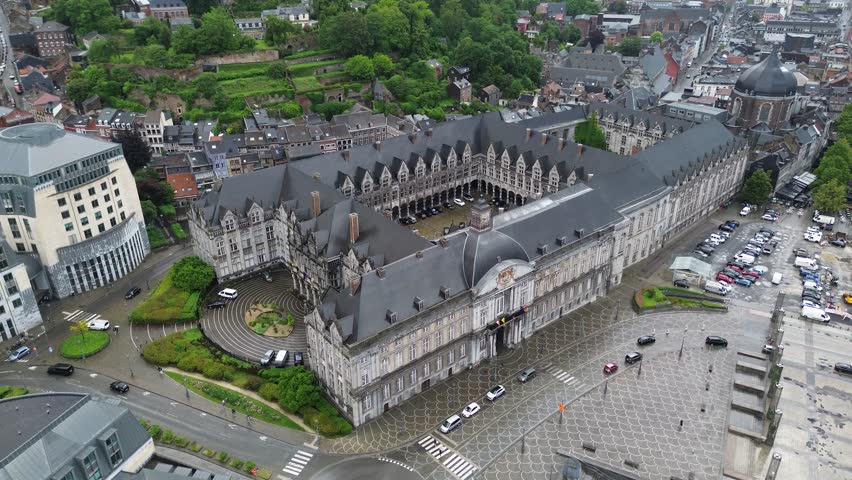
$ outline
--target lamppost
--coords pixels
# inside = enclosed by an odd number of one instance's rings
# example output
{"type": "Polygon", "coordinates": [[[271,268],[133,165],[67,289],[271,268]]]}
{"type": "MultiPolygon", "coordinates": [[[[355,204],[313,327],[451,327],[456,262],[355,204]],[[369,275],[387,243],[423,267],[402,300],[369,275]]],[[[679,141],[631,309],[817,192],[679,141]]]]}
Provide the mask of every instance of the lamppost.
{"type": "Polygon", "coordinates": [[[128,365],[131,378],[135,377],[134,376],[134,373],[132,368],[132,364],[130,358],[130,354],[127,354],[126,357],[128,361],[128,365]]]}
{"type": "Polygon", "coordinates": [[[603,393],[603,397],[605,398],[607,393],[608,387],[608,378],[609,377],[605,376],[605,387],[603,393]]]}
{"type": "Polygon", "coordinates": [[[187,380],[185,379],[184,379],[185,395],[188,400],[189,400],[190,396],[187,384],[187,380]]]}
{"type": "Polygon", "coordinates": [[[317,448],[319,449],[320,441],[320,437],[318,431],[318,422],[319,424],[318,418],[314,418],[315,433],[316,435],[317,448]]]}

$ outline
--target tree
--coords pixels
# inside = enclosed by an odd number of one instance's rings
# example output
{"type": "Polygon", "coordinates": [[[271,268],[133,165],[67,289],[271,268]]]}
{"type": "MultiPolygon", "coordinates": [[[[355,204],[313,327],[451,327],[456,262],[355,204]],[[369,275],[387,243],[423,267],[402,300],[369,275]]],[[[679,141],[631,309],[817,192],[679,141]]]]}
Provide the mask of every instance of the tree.
{"type": "Polygon", "coordinates": [[[607,151],[607,143],[605,134],[599,125],[595,114],[592,114],[592,116],[586,120],[578,124],[575,131],[574,140],[577,143],[607,151]]]}
{"type": "Polygon", "coordinates": [[[359,12],[349,11],[329,18],[320,25],[319,37],[321,45],[325,48],[332,49],[343,56],[348,57],[359,54],[368,55],[374,53],[374,36],[368,24],[366,16],[359,12]]]}
{"type": "Polygon", "coordinates": [[[767,202],[771,193],[773,188],[770,176],[767,170],[759,169],[754,171],[750,177],[745,182],[742,193],[742,200],[750,204],[757,205],[761,205],[767,202]]]}
{"type": "Polygon", "coordinates": [[[282,62],[275,62],[268,67],[266,72],[268,77],[279,79],[286,79],[288,71],[286,65],[282,62]]]}
{"type": "Polygon", "coordinates": [[[203,55],[215,54],[253,48],[254,40],[244,36],[226,11],[222,8],[215,8],[203,15],[200,28],[192,29],[186,26],[181,26],[174,34],[172,40],[176,52],[203,55]]]}
{"type": "Polygon", "coordinates": [[[155,179],[145,178],[137,181],[137,189],[140,200],[150,200],[156,205],[162,205],[173,203],[175,193],[172,186],[165,182],[161,182],[155,179]]]}
{"type": "Polygon", "coordinates": [[[754,11],[753,11],[751,16],[751,20],[753,23],[757,23],[761,21],[762,17],[762,15],[756,10],[754,11]]]}
{"type": "Polygon", "coordinates": [[[605,42],[605,35],[601,31],[596,29],[596,30],[590,32],[588,38],[590,48],[594,51],[597,47],[605,42]]]}
{"type": "Polygon", "coordinates": [[[121,144],[126,161],[131,171],[134,172],[148,165],[151,159],[151,151],[149,147],[143,139],[139,131],[134,130],[130,131],[119,131],[113,140],[121,144]]]}
{"type": "Polygon", "coordinates": [[[111,40],[94,40],[91,44],[88,50],[88,60],[93,63],[109,63],[112,57],[118,53],[115,42],[111,40]]]}
{"type": "Polygon", "coordinates": [[[582,39],[582,33],[580,29],[576,26],[570,23],[562,32],[562,40],[569,43],[575,44],[582,39]]]}
{"type": "Polygon", "coordinates": [[[279,404],[288,411],[295,412],[306,406],[314,405],[319,402],[322,397],[315,381],[313,373],[301,366],[295,366],[284,371],[279,378],[279,404]]]}
{"type": "Polygon", "coordinates": [[[172,269],[172,281],[175,286],[187,292],[203,291],[212,284],[215,279],[215,272],[213,268],[197,256],[188,256],[175,263],[172,269]]]}
{"type": "Polygon", "coordinates": [[[70,26],[74,33],[81,36],[93,31],[101,33],[109,33],[119,28],[122,22],[120,18],[114,14],[109,0],[57,0],[51,3],[51,11],[57,22],[70,26]]]}
{"type": "Polygon", "coordinates": [[[838,212],[845,208],[847,203],[846,199],[847,189],[847,185],[834,178],[816,188],[813,196],[815,208],[822,212],[838,212]]]}
{"type": "Polygon", "coordinates": [[[190,14],[194,16],[199,16],[204,14],[208,12],[220,3],[216,0],[187,0],[186,3],[190,14]]]}
{"type": "Polygon", "coordinates": [[[393,62],[390,57],[384,54],[378,53],[373,56],[372,61],[372,65],[374,70],[374,74],[379,77],[384,78],[388,76],[393,72],[394,66],[393,62]]]}
{"type": "Polygon", "coordinates": [[[158,214],[158,210],[156,205],[152,201],[148,200],[143,200],[141,204],[144,219],[148,224],[152,224],[156,219],[158,214]]]}
{"type": "Polygon", "coordinates": [[[834,122],[834,129],[840,138],[845,138],[847,142],[852,143],[852,104],[846,104],[842,112],[834,122]]]}
{"type": "Polygon", "coordinates": [[[149,45],[152,40],[156,43],[166,48],[171,47],[171,30],[168,22],[158,20],[156,17],[150,16],[145,19],[145,21],[133,29],[133,41],[138,46],[144,46],[149,45]]]}
{"type": "Polygon", "coordinates": [[[818,167],[814,171],[817,178],[813,186],[815,188],[822,184],[826,183],[832,179],[836,179],[845,185],[852,177],[852,148],[845,139],[841,139],[825,151],[820,159],[818,167]]]}
{"type": "Polygon", "coordinates": [[[368,80],[373,78],[375,74],[373,63],[369,58],[363,55],[357,55],[347,59],[345,66],[346,70],[354,79],[363,80],[368,80]]]}
{"type": "Polygon", "coordinates": [[[566,15],[574,17],[573,16],[585,14],[590,15],[597,15],[600,11],[600,4],[593,0],[570,0],[566,1],[567,7],[566,15]]]}
{"type": "Polygon", "coordinates": [[[442,32],[445,37],[452,42],[457,41],[462,33],[467,19],[467,14],[464,9],[460,0],[447,0],[440,8],[439,24],[442,32]]]}
{"type": "Polygon", "coordinates": [[[638,57],[640,53],[642,46],[641,40],[635,36],[626,36],[618,45],[618,50],[623,56],[632,57],[638,57]]]}
{"type": "Polygon", "coordinates": [[[369,29],[373,32],[377,51],[385,53],[405,51],[409,46],[409,19],[403,14],[395,0],[380,0],[369,7],[366,17],[369,29]]]}
{"type": "Polygon", "coordinates": [[[269,16],[264,18],[264,27],[265,25],[264,39],[268,44],[275,45],[280,45],[286,43],[291,36],[299,32],[299,28],[288,21],[274,16],[269,16]]]}
{"type": "Polygon", "coordinates": [[[77,320],[69,327],[70,331],[78,333],[81,335],[81,338],[85,339],[85,335],[89,330],[88,324],[86,320],[77,320]]]}
{"type": "Polygon", "coordinates": [[[280,105],[279,110],[281,115],[288,119],[302,116],[304,114],[301,106],[298,103],[290,101],[292,102],[287,102],[280,105]]]}
{"type": "Polygon", "coordinates": [[[609,7],[609,11],[620,14],[626,14],[628,10],[628,6],[626,0],[617,0],[614,2],[610,3],[609,7]]]}
{"type": "Polygon", "coordinates": [[[649,42],[652,44],[662,44],[663,40],[663,36],[661,32],[657,31],[655,31],[650,35],[649,42]]]}

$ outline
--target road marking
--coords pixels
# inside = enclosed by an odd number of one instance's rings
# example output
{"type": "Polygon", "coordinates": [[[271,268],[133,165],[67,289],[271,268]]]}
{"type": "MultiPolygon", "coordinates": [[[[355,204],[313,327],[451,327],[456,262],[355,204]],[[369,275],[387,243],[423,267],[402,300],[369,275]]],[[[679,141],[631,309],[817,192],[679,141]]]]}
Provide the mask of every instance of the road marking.
{"type": "Polygon", "coordinates": [[[96,378],[98,375],[98,373],[91,373],[89,374],[90,378],[96,378]]]}
{"type": "Polygon", "coordinates": [[[237,425],[233,424],[228,424],[228,427],[233,430],[236,429],[237,425]]]}
{"type": "Polygon", "coordinates": [[[27,368],[29,369],[27,370],[31,370],[32,371],[37,369],[39,367],[35,366],[31,366],[27,368]]]}
{"type": "Polygon", "coordinates": [[[394,464],[404,468],[412,472],[414,472],[414,468],[410,466],[393,459],[385,458],[383,457],[379,457],[378,460],[394,464]]]}
{"type": "Polygon", "coordinates": [[[258,437],[261,441],[265,441],[268,440],[268,437],[266,436],[260,436],[258,437]]]}
{"type": "Polygon", "coordinates": [[[1,372],[0,373],[1,374],[16,373],[15,371],[3,371],[1,372]]]}
{"type": "Polygon", "coordinates": [[[176,402],[170,402],[171,406],[174,407],[178,405],[178,403],[176,402]]]}
{"type": "Polygon", "coordinates": [[[143,396],[147,396],[151,394],[149,393],[151,392],[145,391],[143,392],[143,396]]]}
{"type": "Polygon", "coordinates": [[[441,442],[430,435],[428,435],[417,443],[428,452],[433,457],[441,463],[443,467],[456,477],[462,480],[466,479],[479,469],[470,461],[448,447],[441,442]]]}
{"type": "Polygon", "coordinates": [[[308,465],[314,454],[300,450],[299,450],[289,459],[287,465],[281,470],[295,476],[299,476],[302,471],[308,465]]]}

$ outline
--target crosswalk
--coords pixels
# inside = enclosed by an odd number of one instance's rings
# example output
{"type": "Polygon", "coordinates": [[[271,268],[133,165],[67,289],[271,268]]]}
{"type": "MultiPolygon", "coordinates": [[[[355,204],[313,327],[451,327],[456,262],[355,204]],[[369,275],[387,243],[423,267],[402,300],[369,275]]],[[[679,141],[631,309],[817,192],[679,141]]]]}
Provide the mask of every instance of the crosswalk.
{"type": "Polygon", "coordinates": [[[302,471],[307,465],[313,457],[314,454],[300,450],[299,449],[290,459],[286,466],[282,469],[284,472],[294,476],[299,476],[302,471]]]}
{"type": "Polygon", "coordinates": [[[465,458],[435,438],[430,435],[426,436],[417,443],[437,460],[452,474],[461,480],[465,480],[476,472],[478,468],[465,458]]]}
{"type": "Polygon", "coordinates": [[[73,312],[69,312],[63,311],[64,320],[68,322],[74,322],[83,321],[88,322],[99,319],[102,317],[98,314],[91,313],[83,310],[76,310],[73,312]]]}
{"type": "Polygon", "coordinates": [[[571,375],[567,372],[550,364],[550,365],[545,366],[544,370],[549,373],[555,376],[557,380],[567,385],[578,389],[582,389],[585,385],[577,378],[571,375]]]}

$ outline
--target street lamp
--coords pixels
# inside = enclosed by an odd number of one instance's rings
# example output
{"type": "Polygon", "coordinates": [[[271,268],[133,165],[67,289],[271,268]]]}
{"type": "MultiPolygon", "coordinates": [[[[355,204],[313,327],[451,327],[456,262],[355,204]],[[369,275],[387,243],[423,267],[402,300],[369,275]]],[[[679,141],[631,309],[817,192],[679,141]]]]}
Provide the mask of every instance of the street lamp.
{"type": "Polygon", "coordinates": [[[316,435],[317,448],[319,449],[320,437],[318,431],[318,425],[319,421],[318,418],[314,418],[315,433],[316,435]]]}
{"type": "Polygon", "coordinates": [[[132,368],[132,364],[130,359],[130,355],[128,354],[127,353],[126,357],[128,361],[128,365],[130,373],[131,378],[135,377],[134,376],[134,373],[132,368]]]}

